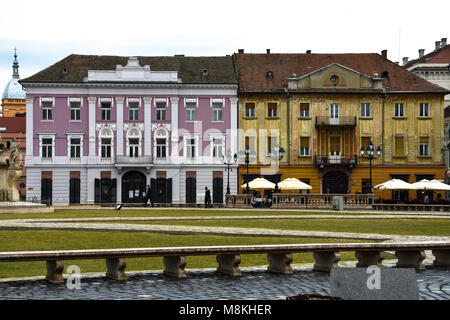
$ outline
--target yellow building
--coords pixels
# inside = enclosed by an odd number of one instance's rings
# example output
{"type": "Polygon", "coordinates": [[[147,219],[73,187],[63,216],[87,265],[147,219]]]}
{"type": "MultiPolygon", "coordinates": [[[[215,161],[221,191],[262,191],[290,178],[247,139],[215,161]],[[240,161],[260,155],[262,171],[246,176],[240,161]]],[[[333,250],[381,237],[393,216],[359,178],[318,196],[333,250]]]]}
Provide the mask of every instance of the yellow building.
{"type": "MultiPolygon", "coordinates": [[[[295,177],[313,186],[311,193],[369,193],[371,175],[373,186],[393,178],[399,178],[412,183],[424,178],[443,179],[445,174],[442,150],[444,95],[449,92],[410,73],[386,58],[386,50],[381,54],[271,54],[246,54],[242,50],[234,55],[239,77],[239,149],[244,150],[247,146],[258,155],[250,159],[247,177],[247,165],[241,161],[239,176],[241,184],[258,176],[263,176],[275,183],[289,177],[295,177]],[[375,160],[370,161],[367,157],[368,144],[372,142],[375,160]],[[285,149],[285,155],[279,160],[276,147],[285,149]],[[378,146],[381,151],[380,157],[376,153],[378,146]],[[361,146],[365,152],[361,157],[361,146]]],[[[407,192],[374,192],[378,198],[407,198],[407,192]]],[[[416,199],[416,192],[409,192],[409,199],[416,199]]]]}
{"type": "Polygon", "coordinates": [[[26,104],[25,100],[26,94],[21,85],[18,81],[19,79],[19,64],[17,58],[17,54],[15,51],[14,57],[14,61],[12,66],[13,70],[13,74],[12,78],[8,83],[4,89],[2,96],[2,117],[14,117],[18,115],[24,115],[26,111],[26,104]]]}

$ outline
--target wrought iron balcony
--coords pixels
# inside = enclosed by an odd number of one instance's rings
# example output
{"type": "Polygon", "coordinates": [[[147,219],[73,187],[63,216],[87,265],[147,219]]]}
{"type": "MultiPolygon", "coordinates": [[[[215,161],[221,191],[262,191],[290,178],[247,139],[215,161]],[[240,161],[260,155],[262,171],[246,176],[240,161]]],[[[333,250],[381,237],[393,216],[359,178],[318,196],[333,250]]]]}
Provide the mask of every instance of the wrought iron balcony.
{"type": "Polygon", "coordinates": [[[357,117],[353,116],[342,116],[337,118],[333,118],[329,116],[316,116],[315,126],[318,127],[333,127],[337,126],[350,127],[355,127],[357,124],[357,117]]]}
{"type": "Polygon", "coordinates": [[[352,167],[356,166],[357,162],[357,155],[353,155],[333,156],[324,156],[316,155],[315,158],[315,165],[320,167],[329,166],[338,166],[336,165],[352,167]]]}

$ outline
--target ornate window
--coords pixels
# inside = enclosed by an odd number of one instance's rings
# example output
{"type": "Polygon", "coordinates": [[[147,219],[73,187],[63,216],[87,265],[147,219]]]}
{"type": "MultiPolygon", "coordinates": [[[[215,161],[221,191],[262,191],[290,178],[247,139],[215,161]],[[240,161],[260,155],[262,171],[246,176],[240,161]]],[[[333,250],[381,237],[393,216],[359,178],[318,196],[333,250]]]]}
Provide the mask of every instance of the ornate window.
{"type": "Polygon", "coordinates": [[[113,143],[113,133],[111,129],[107,128],[104,128],[100,130],[99,139],[99,153],[102,159],[111,159],[112,157],[113,143]]]}
{"type": "Polygon", "coordinates": [[[127,155],[131,157],[139,157],[141,154],[141,150],[142,140],[141,131],[140,129],[135,127],[131,127],[127,132],[126,136],[127,140],[127,155]]]}
{"type": "Polygon", "coordinates": [[[138,117],[139,111],[139,103],[137,102],[129,102],[129,120],[134,121],[139,120],[139,115],[138,117]]]}
{"type": "Polygon", "coordinates": [[[155,147],[154,153],[156,157],[157,160],[166,160],[168,152],[168,148],[167,144],[168,138],[168,132],[165,128],[160,128],[155,131],[154,140],[154,149],[155,147]]]}

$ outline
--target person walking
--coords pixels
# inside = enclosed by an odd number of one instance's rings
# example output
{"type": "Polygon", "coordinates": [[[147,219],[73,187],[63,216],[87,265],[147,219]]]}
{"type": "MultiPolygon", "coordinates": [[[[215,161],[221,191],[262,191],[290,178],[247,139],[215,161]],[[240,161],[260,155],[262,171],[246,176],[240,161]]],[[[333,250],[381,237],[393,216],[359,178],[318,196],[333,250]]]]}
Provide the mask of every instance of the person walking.
{"type": "Polygon", "coordinates": [[[146,207],[149,200],[150,200],[152,208],[154,206],[153,204],[152,195],[152,191],[150,185],[147,185],[146,196],[145,201],[145,205],[146,207]]]}
{"type": "Polygon", "coordinates": [[[205,208],[210,207],[212,207],[211,202],[211,195],[210,191],[206,186],[205,189],[205,199],[204,197],[205,204],[205,208]]]}

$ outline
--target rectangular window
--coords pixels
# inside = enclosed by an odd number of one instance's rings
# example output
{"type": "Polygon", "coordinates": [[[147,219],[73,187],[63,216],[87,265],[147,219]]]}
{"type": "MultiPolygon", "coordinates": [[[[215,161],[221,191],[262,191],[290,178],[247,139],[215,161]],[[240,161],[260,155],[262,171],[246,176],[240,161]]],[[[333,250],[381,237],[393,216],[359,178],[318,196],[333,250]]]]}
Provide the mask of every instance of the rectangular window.
{"type": "Polygon", "coordinates": [[[310,146],[309,148],[310,142],[310,138],[308,137],[300,137],[300,156],[310,156],[310,146]]]}
{"type": "Polygon", "coordinates": [[[187,138],[186,141],[186,158],[194,159],[195,157],[195,138],[187,138]]]}
{"type": "Polygon", "coordinates": [[[196,121],[196,103],[186,103],[186,121],[196,121]]]}
{"type": "Polygon", "coordinates": [[[134,121],[139,120],[139,115],[138,117],[139,109],[139,103],[137,102],[129,102],[129,120],[130,120],[134,121]]]}
{"type": "Polygon", "coordinates": [[[420,137],[419,140],[419,156],[429,156],[430,154],[429,142],[429,138],[427,137],[420,137]]]}
{"type": "Polygon", "coordinates": [[[129,138],[129,156],[132,157],[139,157],[139,139],[137,138],[129,138]]]}
{"type": "Polygon", "coordinates": [[[165,159],[166,157],[166,139],[156,139],[156,157],[160,159],[165,159]]]}
{"type": "MultiPolygon", "coordinates": [[[[307,184],[310,185],[310,179],[308,178],[300,178],[299,180],[302,182],[307,184]]],[[[310,190],[308,189],[305,190],[304,188],[300,193],[302,194],[306,194],[310,193],[310,190]]]]}
{"type": "Polygon", "coordinates": [[[371,104],[369,103],[361,103],[361,117],[365,117],[366,118],[371,117],[371,104]]]}
{"type": "Polygon", "coordinates": [[[213,158],[217,158],[222,159],[223,157],[223,147],[224,149],[223,142],[224,140],[221,138],[214,138],[213,141],[213,158]]]}
{"type": "Polygon", "coordinates": [[[101,157],[104,158],[111,158],[111,139],[109,138],[101,138],[101,157]]]}
{"type": "Polygon", "coordinates": [[[252,136],[246,136],[245,139],[245,149],[247,149],[247,147],[252,151],[257,151],[256,148],[256,137],[252,136]]]}
{"type": "Polygon", "coordinates": [[[81,119],[80,115],[81,109],[81,103],[79,102],[70,102],[70,120],[73,121],[80,121],[81,119]]]}
{"type": "Polygon", "coordinates": [[[308,103],[301,103],[300,106],[300,117],[303,118],[309,118],[310,116],[310,104],[308,103]]]}
{"type": "Polygon", "coordinates": [[[42,120],[53,120],[52,110],[53,108],[53,103],[51,102],[42,102],[42,120]]]}
{"type": "Polygon", "coordinates": [[[429,104],[427,103],[419,103],[419,117],[429,117],[429,104]]]}
{"type": "Polygon", "coordinates": [[[364,147],[365,152],[367,152],[369,144],[370,140],[371,142],[371,137],[361,137],[361,147],[364,147]]]}
{"type": "Polygon", "coordinates": [[[394,106],[394,116],[397,117],[405,117],[404,103],[395,103],[394,106]]]}
{"type": "Polygon", "coordinates": [[[212,121],[223,121],[223,104],[221,103],[213,103],[212,107],[213,109],[213,117],[212,121]]]}
{"type": "Polygon", "coordinates": [[[394,139],[394,145],[395,151],[394,155],[400,157],[405,155],[405,146],[404,142],[405,138],[402,136],[396,136],[394,139]]]}
{"type": "Polygon", "coordinates": [[[52,158],[52,150],[53,146],[52,139],[50,138],[46,138],[42,139],[42,158],[52,158]]]}
{"type": "Polygon", "coordinates": [[[275,142],[275,137],[269,136],[268,135],[267,142],[267,151],[268,149],[267,153],[268,157],[271,157],[272,155],[273,142],[275,142]]]}
{"type": "Polygon", "coordinates": [[[70,141],[70,158],[80,158],[81,156],[81,139],[77,138],[71,138],[70,141]]]}
{"type": "Polygon", "coordinates": [[[105,120],[106,121],[111,120],[111,103],[109,102],[102,102],[101,105],[101,120],[105,120]]]}
{"type": "Polygon", "coordinates": [[[255,116],[255,103],[245,103],[245,117],[252,118],[256,117],[255,116]]]}
{"type": "Polygon", "coordinates": [[[158,121],[162,121],[166,120],[166,102],[156,102],[156,120],[158,121]]]}
{"type": "Polygon", "coordinates": [[[276,118],[277,116],[277,103],[268,103],[268,117],[271,118],[276,118]]]}

